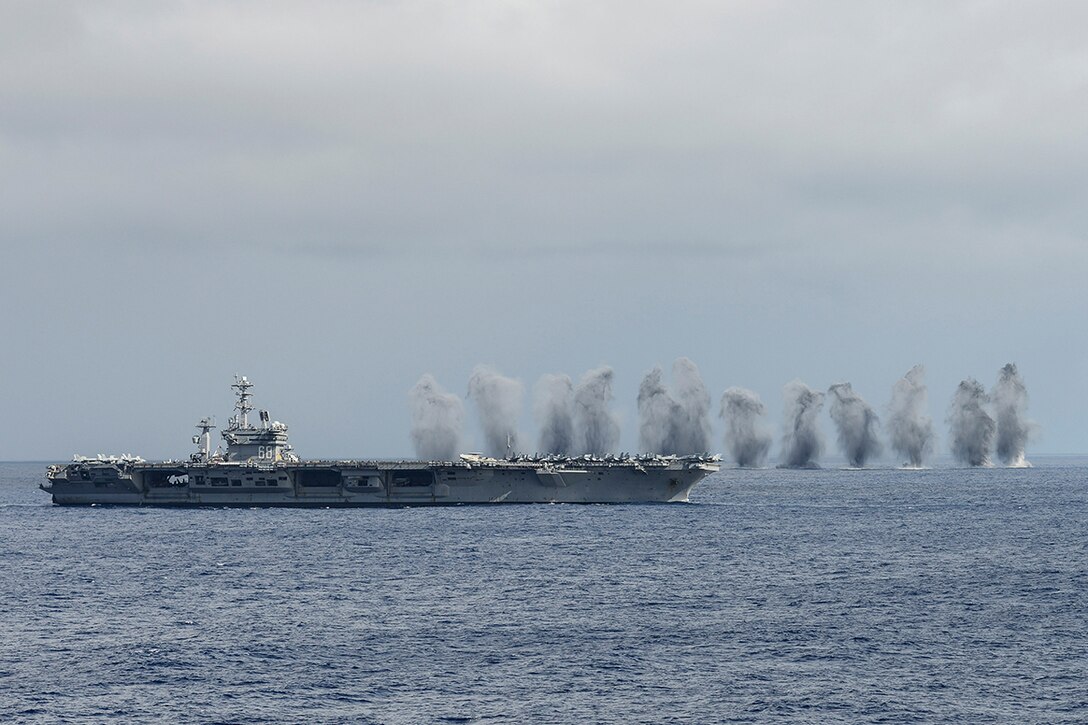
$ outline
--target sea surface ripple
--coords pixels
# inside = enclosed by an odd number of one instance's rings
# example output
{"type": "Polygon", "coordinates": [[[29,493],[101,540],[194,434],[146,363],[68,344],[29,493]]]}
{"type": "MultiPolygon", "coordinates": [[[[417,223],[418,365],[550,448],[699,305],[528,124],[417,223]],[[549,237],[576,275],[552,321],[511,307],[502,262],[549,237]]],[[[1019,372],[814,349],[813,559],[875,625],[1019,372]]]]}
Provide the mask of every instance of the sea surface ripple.
{"type": "Polygon", "coordinates": [[[525,505],[353,510],[56,508],[37,487],[45,464],[0,464],[0,722],[426,723],[1007,722],[1088,722],[1088,461],[1055,459],[1031,469],[724,471],[699,484],[689,505],[525,505]]]}

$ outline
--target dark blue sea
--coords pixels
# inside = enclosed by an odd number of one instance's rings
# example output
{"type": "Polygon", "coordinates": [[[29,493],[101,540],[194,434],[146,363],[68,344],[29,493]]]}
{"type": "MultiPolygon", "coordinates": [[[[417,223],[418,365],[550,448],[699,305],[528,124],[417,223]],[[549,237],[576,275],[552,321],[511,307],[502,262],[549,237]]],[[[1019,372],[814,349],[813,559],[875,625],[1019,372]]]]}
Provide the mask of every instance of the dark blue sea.
{"type": "Polygon", "coordinates": [[[684,723],[763,722],[1088,723],[1088,460],[1053,458],[1026,469],[723,471],[698,486],[689,505],[550,505],[354,510],[60,508],[38,489],[45,464],[0,464],[0,722],[446,723],[684,723]]]}

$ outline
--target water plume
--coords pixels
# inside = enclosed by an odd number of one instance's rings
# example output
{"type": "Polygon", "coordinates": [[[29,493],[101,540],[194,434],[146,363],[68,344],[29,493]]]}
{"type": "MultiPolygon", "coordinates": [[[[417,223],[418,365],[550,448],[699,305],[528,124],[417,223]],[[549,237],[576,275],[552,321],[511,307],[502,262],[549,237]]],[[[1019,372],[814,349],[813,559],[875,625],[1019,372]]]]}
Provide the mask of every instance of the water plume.
{"type": "Polygon", "coordinates": [[[957,388],[949,411],[948,420],[950,427],[952,451],[957,460],[971,466],[986,466],[991,465],[989,457],[994,438],[996,425],[994,420],[984,408],[989,400],[982,385],[971,377],[962,381],[957,388]]]}
{"type": "Polygon", "coordinates": [[[679,438],[675,447],[678,453],[704,453],[710,451],[710,433],[709,414],[711,398],[708,391],[694,362],[684,356],[674,362],[672,373],[674,390],[681,410],[681,423],[678,428],[679,438]]]}
{"type": "Polygon", "coordinates": [[[765,421],[766,410],[758,395],[754,392],[740,387],[729,387],[722,396],[720,415],[726,422],[725,444],[735,462],[741,467],[758,467],[764,464],[772,442],[772,435],[765,421]]]}
{"type": "Polygon", "coordinates": [[[696,365],[689,359],[680,357],[673,364],[673,389],[664,386],[662,369],[657,365],[644,378],[639,390],[638,405],[640,420],[640,446],[642,451],[670,455],[685,455],[703,453],[709,450],[710,438],[709,415],[710,397],[696,365]]]}
{"type": "Polygon", "coordinates": [[[410,433],[417,457],[424,460],[446,461],[454,459],[461,443],[463,416],[463,405],[460,397],[442,390],[431,374],[423,374],[409,393],[412,409],[412,425],[410,433]]]}
{"type": "Polygon", "coordinates": [[[609,367],[603,366],[586,372],[579,381],[574,392],[575,445],[578,452],[592,455],[601,456],[616,452],[619,441],[620,429],[617,416],[608,408],[614,396],[612,390],[613,370],[609,367]]]}
{"type": "Polygon", "coordinates": [[[879,419],[869,404],[853,390],[849,382],[833,384],[829,389],[831,400],[829,413],[837,428],[839,447],[851,465],[857,468],[864,467],[868,460],[881,454],[882,448],[878,435],[879,419]]]}
{"type": "Polygon", "coordinates": [[[933,444],[933,430],[932,419],[926,414],[927,400],[927,390],[924,380],[924,366],[915,364],[893,387],[891,401],[888,408],[888,428],[891,446],[899,455],[907,457],[906,465],[916,468],[923,466],[926,457],[930,454],[933,444]]]}
{"type": "Polygon", "coordinates": [[[1029,466],[1024,456],[1026,444],[1034,426],[1026,417],[1027,399],[1026,388],[1015,364],[1010,362],[1001,368],[998,380],[992,392],[992,397],[996,421],[996,450],[999,460],[1006,465],[1012,467],[1024,467],[1029,466]]]}
{"type": "Polygon", "coordinates": [[[517,424],[521,412],[523,393],[523,387],[520,381],[502,375],[491,366],[479,365],[474,368],[468,383],[468,396],[476,406],[485,438],[485,453],[495,457],[504,457],[519,450],[517,424]]]}
{"type": "Polygon", "coordinates": [[[535,399],[534,410],[539,428],[539,452],[552,455],[569,455],[574,450],[573,386],[570,376],[557,374],[544,374],[535,386],[535,399]]]}
{"type": "Polygon", "coordinates": [[[784,385],[784,424],[781,467],[790,468],[818,468],[817,460],[823,449],[822,435],[818,426],[818,417],[823,405],[824,397],[822,393],[813,390],[798,379],[784,385]]]}
{"type": "Polygon", "coordinates": [[[671,396],[662,380],[663,372],[660,366],[656,366],[645,375],[640,385],[638,397],[639,423],[639,439],[640,451],[663,453],[675,438],[674,430],[679,414],[679,405],[671,396]]]}

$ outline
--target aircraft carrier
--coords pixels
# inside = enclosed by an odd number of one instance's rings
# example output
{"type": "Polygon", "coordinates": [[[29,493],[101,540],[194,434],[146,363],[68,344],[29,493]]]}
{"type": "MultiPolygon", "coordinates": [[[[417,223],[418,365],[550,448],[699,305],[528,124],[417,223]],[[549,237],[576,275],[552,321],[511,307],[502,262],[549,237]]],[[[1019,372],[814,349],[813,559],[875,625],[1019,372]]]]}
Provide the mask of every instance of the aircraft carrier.
{"type": "Polygon", "coordinates": [[[464,453],[455,461],[378,460],[301,460],[288,443],[287,425],[271,419],[267,411],[259,411],[257,424],[251,423],[252,383],[244,376],[235,380],[236,412],[221,434],[224,445],[211,450],[211,431],[216,427],[211,417],[199,421],[193,441],[198,448],[187,460],[150,462],[132,455],[87,457],[75,456],[69,464],[49,466],[43,488],[58,505],[322,507],[410,506],[503,503],[624,503],[685,502],[696,483],[718,469],[718,456],[588,456],[574,457],[513,455],[500,459],[464,453]]]}

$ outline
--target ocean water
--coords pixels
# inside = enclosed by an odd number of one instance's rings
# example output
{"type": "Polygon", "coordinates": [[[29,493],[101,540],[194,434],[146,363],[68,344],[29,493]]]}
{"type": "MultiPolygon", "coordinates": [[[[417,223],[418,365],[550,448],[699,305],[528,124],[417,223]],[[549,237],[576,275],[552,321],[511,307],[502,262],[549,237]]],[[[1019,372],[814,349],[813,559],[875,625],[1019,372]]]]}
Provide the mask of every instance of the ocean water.
{"type": "Polygon", "coordinates": [[[551,505],[352,510],[61,508],[36,488],[45,464],[0,464],[0,722],[450,723],[983,722],[1088,723],[1088,460],[1049,459],[1030,469],[723,471],[699,484],[690,504],[605,506],[551,505]]]}

